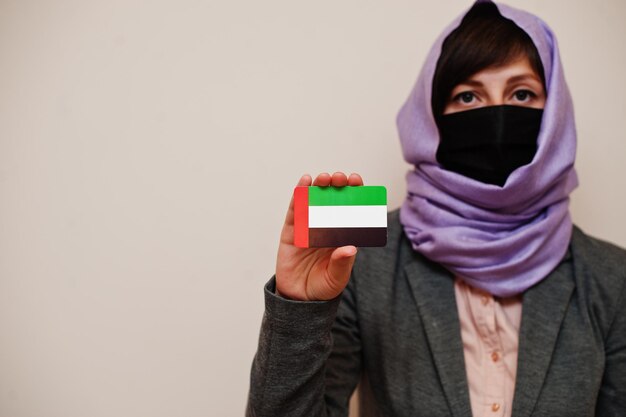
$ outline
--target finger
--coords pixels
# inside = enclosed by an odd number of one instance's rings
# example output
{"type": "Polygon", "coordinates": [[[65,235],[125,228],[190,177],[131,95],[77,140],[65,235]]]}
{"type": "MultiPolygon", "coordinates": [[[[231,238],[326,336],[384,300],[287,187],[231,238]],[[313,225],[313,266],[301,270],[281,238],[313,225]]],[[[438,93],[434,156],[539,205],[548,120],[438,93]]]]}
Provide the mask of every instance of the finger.
{"type": "MultiPolygon", "coordinates": [[[[286,216],[285,221],[285,225],[293,225],[294,219],[294,198],[292,193],[292,195],[286,216]]],[[[311,175],[305,174],[298,180],[297,186],[310,186],[312,182],[311,175]]]]}
{"type": "Polygon", "coordinates": [[[343,172],[335,172],[332,176],[331,181],[331,185],[335,187],[343,187],[347,185],[348,185],[348,180],[346,176],[343,172]]]}
{"type": "Polygon", "coordinates": [[[332,252],[327,269],[327,275],[330,282],[328,283],[331,288],[335,289],[344,288],[349,279],[354,262],[356,257],[357,249],[355,246],[344,246],[336,249],[332,252]]]}
{"type": "Polygon", "coordinates": [[[313,182],[314,187],[315,186],[329,186],[331,182],[331,178],[330,174],[326,173],[322,173],[317,176],[313,182]]]}
{"type": "Polygon", "coordinates": [[[297,184],[297,186],[310,186],[312,183],[312,179],[310,175],[308,174],[304,174],[299,180],[297,184]]]}
{"type": "Polygon", "coordinates": [[[360,175],[356,173],[352,173],[348,178],[348,185],[351,186],[361,186],[363,185],[363,181],[361,176],[360,175]]]}

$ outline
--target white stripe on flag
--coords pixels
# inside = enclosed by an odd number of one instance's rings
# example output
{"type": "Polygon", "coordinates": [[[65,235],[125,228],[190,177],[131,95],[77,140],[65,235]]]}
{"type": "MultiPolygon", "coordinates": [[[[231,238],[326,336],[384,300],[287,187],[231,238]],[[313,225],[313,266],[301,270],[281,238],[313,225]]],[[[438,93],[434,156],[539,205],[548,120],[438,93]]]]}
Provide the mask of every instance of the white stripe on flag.
{"type": "Polygon", "coordinates": [[[387,227],[387,205],[372,205],[370,206],[309,206],[309,228],[341,228],[358,227],[362,228],[373,227],[387,227]]]}

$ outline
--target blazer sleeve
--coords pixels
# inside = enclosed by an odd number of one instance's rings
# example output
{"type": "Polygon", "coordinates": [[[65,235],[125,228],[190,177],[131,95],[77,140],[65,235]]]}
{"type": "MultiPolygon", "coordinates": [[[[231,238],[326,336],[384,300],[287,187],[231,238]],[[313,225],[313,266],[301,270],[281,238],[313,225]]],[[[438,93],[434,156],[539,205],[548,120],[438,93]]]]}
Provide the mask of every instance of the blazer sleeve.
{"type": "Polygon", "coordinates": [[[621,295],[617,304],[617,308],[608,334],[605,340],[605,366],[602,384],[599,394],[596,409],[596,417],[619,417],[626,416],[626,284],[622,286],[621,295]]]}
{"type": "Polygon", "coordinates": [[[349,399],[359,380],[361,363],[359,333],[353,292],[350,283],[339,298],[322,302],[302,302],[285,299],[275,294],[275,277],[265,287],[265,311],[262,323],[257,352],[253,360],[246,416],[251,417],[332,417],[347,416],[349,399]]]}

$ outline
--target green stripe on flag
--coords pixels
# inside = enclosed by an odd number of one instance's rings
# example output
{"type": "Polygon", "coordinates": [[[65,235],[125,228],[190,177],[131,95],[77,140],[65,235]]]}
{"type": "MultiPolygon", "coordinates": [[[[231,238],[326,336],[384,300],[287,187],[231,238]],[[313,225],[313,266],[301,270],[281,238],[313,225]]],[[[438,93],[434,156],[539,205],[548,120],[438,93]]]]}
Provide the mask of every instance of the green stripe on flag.
{"type": "Polygon", "coordinates": [[[387,205],[387,195],[385,186],[357,186],[335,187],[323,187],[311,186],[309,189],[309,206],[335,206],[358,205],[387,205]]]}

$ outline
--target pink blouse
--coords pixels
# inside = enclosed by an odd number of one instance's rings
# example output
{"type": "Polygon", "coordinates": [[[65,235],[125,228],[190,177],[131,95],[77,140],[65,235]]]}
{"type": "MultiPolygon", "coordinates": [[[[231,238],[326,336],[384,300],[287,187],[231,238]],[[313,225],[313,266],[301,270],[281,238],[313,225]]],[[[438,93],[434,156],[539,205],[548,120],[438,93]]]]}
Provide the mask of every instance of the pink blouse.
{"type": "Polygon", "coordinates": [[[464,350],[464,356],[473,417],[510,417],[515,386],[522,306],[522,296],[504,299],[496,298],[485,292],[469,286],[457,278],[455,282],[455,293],[464,350]]]}

